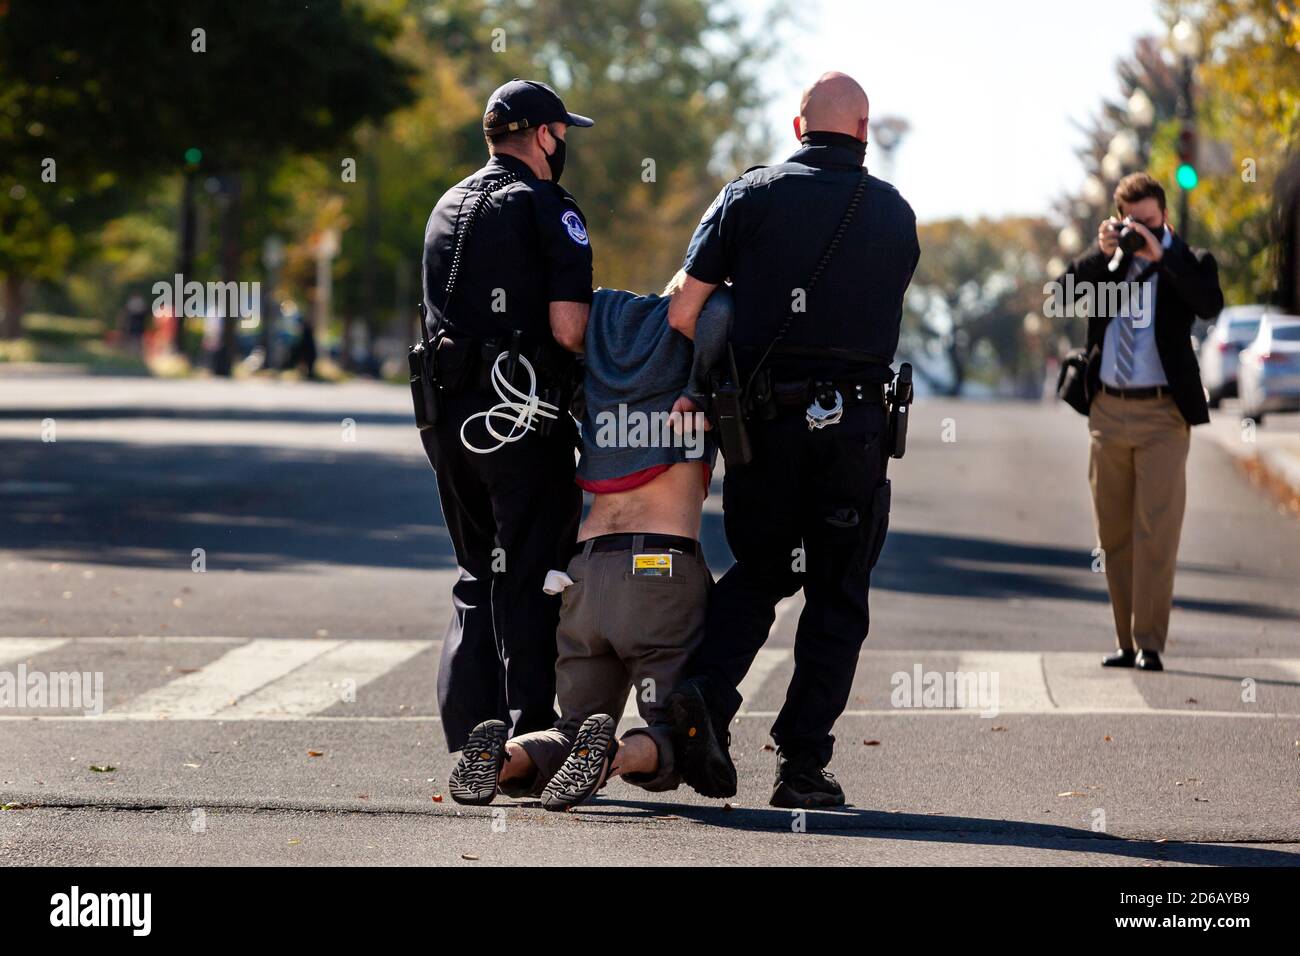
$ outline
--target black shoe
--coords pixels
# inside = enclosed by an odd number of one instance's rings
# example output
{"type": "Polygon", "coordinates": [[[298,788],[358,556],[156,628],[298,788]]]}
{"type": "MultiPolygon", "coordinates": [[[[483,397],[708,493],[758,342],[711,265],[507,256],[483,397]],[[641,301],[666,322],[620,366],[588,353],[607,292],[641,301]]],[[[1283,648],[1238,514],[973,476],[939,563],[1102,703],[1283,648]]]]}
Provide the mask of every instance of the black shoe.
{"type": "Polygon", "coordinates": [[[730,734],[717,729],[697,679],[686,680],[667,697],[666,703],[673,726],[674,754],[684,780],[701,795],[712,798],[728,798],[737,793],[737,772],[729,753],[730,734]]]}
{"type": "Polygon", "coordinates": [[[770,806],[791,809],[809,809],[845,805],[845,797],[842,789],[833,776],[823,769],[814,767],[800,767],[783,763],[778,769],[770,806]]]}
{"type": "Polygon", "coordinates": [[[1122,667],[1126,668],[1134,666],[1136,652],[1129,650],[1121,650],[1106,656],[1102,660],[1102,667],[1122,667]]]}
{"type": "Polygon", "coordinates": [[[461,804],[478,806],[490,804],[498,791],[498,778],[505,759],[505,745],[508,735],[507,726],[501,720],[489,720],[479,724],[473,729],[449,778],[449,791],[454,801],[461,804]]]}
{"type": "Polygon", "coordinates": [[[584,721],[575,737],[569,756],[547,784],[541,796],[542,807],[550,811],[563,811],[586,801],[604,785],[618,749],[618,744],[615,736],[617,721],[612,716],[600,714],[591,716],[584,721]]]}
{"type": "Polygon", "coordinates": [[[1149,671],[1163,671],[1163,665],[1158,652],[1151,650],[1143,650],[1138,653],[1136,660],[1136,668],[1149,671]]]}

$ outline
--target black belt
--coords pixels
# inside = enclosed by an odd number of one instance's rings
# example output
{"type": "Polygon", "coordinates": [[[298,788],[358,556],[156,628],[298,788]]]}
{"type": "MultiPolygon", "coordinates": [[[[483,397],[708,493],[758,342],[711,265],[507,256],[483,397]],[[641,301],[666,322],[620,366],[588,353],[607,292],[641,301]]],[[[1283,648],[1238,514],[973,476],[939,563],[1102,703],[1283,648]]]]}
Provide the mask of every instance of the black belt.
{"type": "Polygon", "coordinates": [[[1104,393],[1123,399],[1152,399],[1172,394],[1167,386],[1155,386],[1131,388],[1119,388],[1110,386],[1103,382],[1100,387],[1104,393]]]}
{"type": "Polygon", "coordinates": [[[699,545],[696,540],[682,536],[657,533],[611,533],[578,542],[575,551],[575,555],[585,553],[588,549],[593,552],[633,551],[640,553],[647,550],[654,551],[677,551],[694,556],[699,554],[699,545]]]}
{"type": "Polygon", "coordinates": [[[833,380],[828,381],[809,379],[774,383],[772,387],[772,398],[778,406],[806,408],[823,389],[832,388],[840,392],[846,405],[857,404],[884,405],[884,385],[859,381],[833,380]]]}

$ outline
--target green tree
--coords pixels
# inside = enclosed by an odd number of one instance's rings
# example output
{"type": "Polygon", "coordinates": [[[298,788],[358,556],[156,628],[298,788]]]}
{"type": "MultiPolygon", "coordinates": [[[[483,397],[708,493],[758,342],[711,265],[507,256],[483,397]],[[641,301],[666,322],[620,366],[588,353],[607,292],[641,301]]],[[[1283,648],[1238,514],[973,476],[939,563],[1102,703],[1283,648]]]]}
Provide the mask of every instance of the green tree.
{"type": "Polygon", "coordinates": [[[1043,285],[1048,276],[1047,263],[1054,251],[1055,231],[1045,219],[1031,218],[969,221],[955,219],[926,223],[917,228],[923,252],[905,302],[901,351],[915,361],[917,370],[934,388],[957,396],[969,379],[977,375],[995,386],[1010,378],[1018,391],[1027,391],[1042,368],[1026,346],[1026,316],[1043,310],[1043,285]],[[947,365],[947,375],[934,374],[926,357],[943,359],[947,365]]]}
{"type": "MultiPolygon", "coordinates": [[[[87,0],[66,0],[55,10],[37,0],[15,0],[0,10],[0,149],[13,158],[12,174],[31,196],[42,184],[36,174],[44,157],[56,159],[61,188],[85,194],[106,175],[134,182],[181,174],[189,152],[191,170],[220,176],[224,195],[222,272],[232,279],[243,261],[242,176],[266,168],[286,153],[319,150],[341,143],[360,121],[380,117],[408,101],[410,68],[387,52],[396,24],[381,7],[334,0],[305,5],[292,0],[267,0],[248,6],[205,0],[178,3],[165,0],[113,5],[87,0]]],[[[0,268],[11,285],[20,285],[26,271],[49,265],[30,241],[9,255],[0,247],[0,268]]],[[[58,230],[58,205],[49,202],[49,233],[58,230]]],[[[35,219],[33,232],[45,228],[35,219]]]]}

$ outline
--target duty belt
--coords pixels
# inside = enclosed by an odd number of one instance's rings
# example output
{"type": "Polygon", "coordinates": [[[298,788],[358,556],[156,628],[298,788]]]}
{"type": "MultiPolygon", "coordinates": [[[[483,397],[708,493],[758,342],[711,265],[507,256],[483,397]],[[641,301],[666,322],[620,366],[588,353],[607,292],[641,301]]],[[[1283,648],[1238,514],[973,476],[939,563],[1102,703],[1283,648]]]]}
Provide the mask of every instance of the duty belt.
{"type": "Polygon", "coordinates": [[[772,383],[772,398],[777,406],[805,408],[824,393],[838,392],[846,405],[853,404],[884,405],[884,385],[860,381],[806,379],[772,383]]]}

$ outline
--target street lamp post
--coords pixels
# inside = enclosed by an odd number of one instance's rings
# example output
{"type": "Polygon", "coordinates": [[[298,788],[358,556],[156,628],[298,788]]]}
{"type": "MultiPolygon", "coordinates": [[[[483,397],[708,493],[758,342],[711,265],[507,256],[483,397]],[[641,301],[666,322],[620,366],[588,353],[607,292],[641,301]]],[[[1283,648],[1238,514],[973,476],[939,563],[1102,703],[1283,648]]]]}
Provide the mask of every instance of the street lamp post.
{"type": "Polygon", "coordinates": [[[1178,226],[1184,241],[1191,242],[1190,194],[1195,185],[1194,153],[1195,145],[1195,117],[1193,93],[1195,63],[1201,52],[1200,36],[1193,24],[1182,18],[1172,28],[1170,38],[1171,49],[1181,58],[1181,92],[1179,110],[1181,120],[1179,181],[1180,191],[1178,226]],[[1184,167],[1190,167],[1191,173],[1185,177],[1183,171],[1184,167]]]}
{"type": "Polygon", "coordinates": [[[1143,89],[1137,88],[1127,101],[1126,114],[1129,123],[1137,134],[1137,166],[1145,167],[1148,161],[1150,141],[1150,133],[1155,121],[1155,107],[1148,94],[1143,89]]]}

